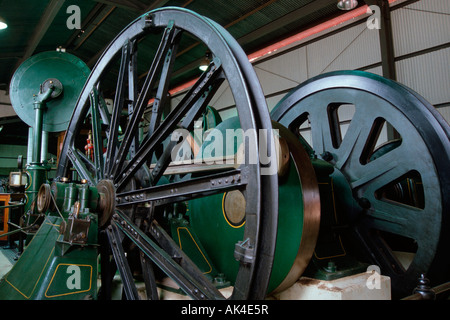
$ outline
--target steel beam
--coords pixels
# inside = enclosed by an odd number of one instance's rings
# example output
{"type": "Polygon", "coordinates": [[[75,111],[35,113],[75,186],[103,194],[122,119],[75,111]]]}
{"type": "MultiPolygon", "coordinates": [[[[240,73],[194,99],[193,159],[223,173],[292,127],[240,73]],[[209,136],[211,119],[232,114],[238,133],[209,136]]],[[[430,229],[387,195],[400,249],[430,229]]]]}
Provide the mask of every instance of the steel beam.
{"type": "Polygon", "coordinates": [[[65,1],[66,0],[51,0],[47,6],[33,33],[26,46],[26,50],[22,57],[18,61],[13,71],[14,71],[28,58],[32,55],[55,18],[65,1]]]}
{"type": "Polygon", "coordinates": [[[248,42],[259,38],[259,37],[267,35],[268,33],[281,28],[291,23],[296,21],[300,18],[324,8],[329,5],[333,3],[337,3],[337,0],[317,0],[311,2],[306,5],[287,14],[269,23],[258,29],[253,31],[238,39],[239,44],[244,44],[248,42]]]}
{"type": "Polygon", "coordinates": [[[120,8],[129,10],[137,12],[141,11],[145,9],[145,5],[142,2],[134,0],[94,0],[97,2],[120,8]]]}
{"type": "MultiPolygon", "coordinates": [[[[364,0],[369,5],[377,5],[380,9],[380,23],[379,36],[381,56],[382,75],[386,78],[393,80],[397,79],[396,72],[395,61],[394,46],[392,30],[391,17],[389,4],[389,0],[364,0]]],[[[386,124],[387,136],[388,140],[392,140],[400,138],[400,136],[396,130],[388,123],[386,124]]]]}
{"type": "Polygon", "coordinates": [[[389,4],[388,0],[364,0],[369,5],[377,5],[380,9],[380,22],[379,37],[381,54],[382,70],[384,77],[392,80],[396,80],[396,72],[395,63],[394,46],[392,30],[391,17],[389,4]]]}
{"type": "Polygon", "coordinates": [[[85,19],[81,22],[80,28],[79,30],[75,30],[69,39],[64,46],[64,48],[68,49],[72,46],[73,46],[76,40],[81,37],[81,36],[86,30],[90,25],[94,24],[97,18],[102,12],[106,6],[106,5],[99,3],[94,6],[94,7],[88,14],[85,19]]]}
{"type": "MultiPolygon", "coordinates": [[[[134,6],[134,7],[130,5],[126,8],[131,9],[141,15],[151,10],[155,9],[164,5],[169,1],[167,0],[155,0],[151,5],[144,7],[142,5],[138,7],[134,6]]],[[[113,0],[115,1],[103,0],[95,0],[95,1],[118,7],[124,8],[125,4],[123,1],[113,0]]],[[[106,48],[106,47],[99,51],[87,62],[87,66],[91,67],[95,64],[100,57],[103,52],[106,48]]]]}

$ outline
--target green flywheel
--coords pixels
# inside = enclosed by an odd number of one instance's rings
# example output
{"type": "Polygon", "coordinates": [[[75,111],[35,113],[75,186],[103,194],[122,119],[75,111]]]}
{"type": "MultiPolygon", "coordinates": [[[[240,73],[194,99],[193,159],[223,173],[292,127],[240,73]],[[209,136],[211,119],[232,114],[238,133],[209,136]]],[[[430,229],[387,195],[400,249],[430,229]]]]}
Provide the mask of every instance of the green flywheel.
{"type": "Polygon", "coordinates": [[[57,132],[66,130],[70,118],[79,95],[91,71],[86,64],[76,56],[65,52],[53,51],[48,51],[34,55],[21,64],[14,74],[10,84],[10,96],[12,105],[16,113],[24,122],[30,126],[34,126],[35,121],[34,102],[34,97],[39,93],[41,86],[50,81],[59,81],[62,86],[62,94],[46,103],[46,109],[43,117],[43,130],[50,132],[57,132]]]}
{"type": "MultiPolygon", "coordinates": [[[[307,154],[301,146],[299,141],[288,130],[277,123],[273,123],[273,127],[277,130],[280,142],[285,141],[289,155],[286,155],[286,170],[279,169],[279,211],[278,228],[274,261],[267,293],[284,290],[295,282],[305,269],[312,255],[318,233],[320,210],[317,181],[315,179],[314,170],[307,154]]],[[[214,266],[217,271],[233,284],[237,275],[239,264],[234,255],[237,242],[243,240],[244,232],[246,225],[246,201],[245,194],[238,190],[222,193],[189,201],[188,206],[189,210],[190,232],[194,234],[201,245],[197,244],[197,249],[204,248],[208,254],[208,265],[214,266]]],[[[208,134],[216,137],[206,139],[198,156],[206,158],[213,157],[214,143],[218,137],[224,137],[226,130],[239,130],[239,123],[237,118],[231,118],[222,122],[208,134]]],[[[237,134],[233,152],[237,152],[244,136],[237,134]]],[[[194,254],[188,253],[194,261],[204,263],[206,256],[196,259],[194,254]]],[[[204,268],[204,274],[210,274],[214,268],[204,268]]],[[[224,150],[227,155],[225,143],[219,144],[224,150]]]]}

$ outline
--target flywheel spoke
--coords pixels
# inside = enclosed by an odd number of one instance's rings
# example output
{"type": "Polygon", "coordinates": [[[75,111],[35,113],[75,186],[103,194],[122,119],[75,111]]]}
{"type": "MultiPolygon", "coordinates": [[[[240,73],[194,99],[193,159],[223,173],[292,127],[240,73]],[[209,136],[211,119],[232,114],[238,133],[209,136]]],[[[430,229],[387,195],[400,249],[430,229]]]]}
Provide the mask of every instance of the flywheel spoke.
{"type": "Polygon", "coordinates": [[[230,190],[246,188],[247,182],[247,170],[235,170],[228,172],[220,173],[177,183],[172,183],[131,191],[116,194],[117,198],[117,207],[125,206],[133,204],[143,203],[151,201],[155,201],[158,205],[194,199],[200,197],[204,197],[219,193],[223,193],[230,190]]]}
{"type": "Polygon", "coordinates": [[[119,211],[113,217],[112,225],[116,226],[136,244],[144,254],[148,257],[177,283],[184,292],[194,299],[223,299],[222,295],[191,261],[188,257],[162,229],[154,224],[150,229],[150,233],[155,237],[157,242],[161,243],[161,247],[154,241],[145,234],[119,211]]]}
{"type": "Polygon", "coordinates": [[[410,171],[414,168],[414,164],[407,159],[402,159],[397,156],[402,156],[402,148],[398,148],[367,164],[363,168],[360,164],[357,166],[362,168],[358,170],[352,170],[345,168],[350,172],[356,172],[354,177],[350,177],[350,183],[353,190],[358,191],[359,194],[365,193],[369,196],[374,195],[377,190],[386,185],[396,180],[410,171]]]}
{"type": "MultiPolygon", "coordinates": [[[[355,233],[358,240],[365,249],[370,252],[372,261],[378,266],[384,270],[389,270],[390,273],[402,274],[406,271],[399,260],[393,253],[391,249],[388,244],[384,241],[382,237],[377,234],[373,229],[361,226],[355,229],[355,233]]],[[[368,226],[372,226],[370,222],[368,226]]]]}
{"type": "Polygon", "coordinates": [[[139,300],[139,295],[129,266],[125,254],[124,250],[122,246],[122,241],[121,237],[119,233],[119,229],[113,222],[107,229],[107,233],[115,261],[119,271],[123,284],[124,291],[125,295],[128,300],[139,300]]]}
{"type": "Polygon", "coordinates": [[[109,129],[109,137],[107,145],[106,155],[105,172],[107,177],[113,164],[113,159],[115,159],[118,143],[119,128],[120,124],[121,113],[124,107],[125,93],[127,79],[128,73],[128,66],[130,61],[130,57],[131,45],[129,39],[122,48],[122,54],[121,58],[118,78],[116,86],[114,102],[110,128],[109,129]]]}
{"type": "Polygon", "coordinates": [[[82,153],[77,149],[72,148],[74,149],[68,149],[67,153],[67,157],[71,160],[74,167],[78,173],[82,178],[82,179],[86,179],[90,184],[94,185],[96,180],[92,173],[91,173],[94,168],[94,166],[92,162],[82,153]]]}
{"type": "Polygon", "coordinates": [[[103,174],[104,174],[103,148],[103,139],[101,135],[101,123],[100,102],[100,98],[96,89],[92,89],[90,97],[90,103],[91,109],[90,109],[92,128],[93,155],[92,155],[94,162],[96,181],[97,183],[104,178],[103,174]]]}
{"type": "Polygon", "coordinates": [[[159,299],[157,289],[157,285],[153,268],[151,260],[141,251],[140,253],[141,265],[146,289],[147,297],[148,300],[157,300],[159,299]]]}
{"type": "Polygon", "coordinates": [[[416,224],[423,214],[423,210],[405,205],[391,203],[384,201],[376,201],[374,204],[374,209],[370,211],[367,215],[371,222],[374,229],[380,230],[410,238],[415,238],[420,241],[422,237],[418,237],[416,224]],[[392,212],[396,212],[396,215],[392,215],[392,212]]]}
{"type": "MultiPolygon", "coordinates": [[[[113,176],[116,171],[123,165],[125,158],[129,152],[130,146],[137,131],[139,123],[148,101],[150,98],[151,91],[156,83],[157,77],[163,67],[165,59],[170,58],[171,51],[168,58],[167,56],[170,49],[177,44],[173,43],[174,39],[174,28],[171,26],[165,30],[162,41],[159,47],[148,73],[142,88],[140,92],[124,134],[123,139],[111,169],[108,173],[113,176]]],[[[167,78],[167,74],[162,76],[167,78]]],[[[165,72],[169,71],[166,67],[165,72]]],[[[164,79],[162,80],[165,82],[168,80],[164,79]]]]}
{"type": "Polygon", "coordinates": [[[150,136],[152,135],[156,127],[160,125],[162,114],[168,98],[169,85],[171,77],[173,66],[178,48],[181,34],[181,30],[172,31],[170,34],[173,39],[164,59],[164,64],[163,64],[160,78],[159,83],[152,107],[152,116],[151,116],[147,134],[150,136]]]}
{"type": "MultiPolygon", "coordinates": [[[[209,91],[214,91],[218,89],[219,83],[214,83],[212,90],[210,87],[218,78],[223,73],[219,65],[213,64],[210,69],[203,73],[199,80],[198,80],[186,95],[149,138],[143,142],[137,151],[135,157],[129,161],[127,165],[121,170],[115,178],[115,182],[119,190],[128,181],[137,170],[145,164],[158,146],[174,132],[182,119],[181,127],[186,129],[190,127],[193,122],[201,113],[212,96],[209,91]]],[[[156,177],[163,173],[153,173],[153,183],[156,183],[156,177]]],[[[168,165],[168,155],[164,159],[164,163],[168,165]]],[[[160,171],[159,167],[155,169],[160,171]]]]}
{"type": "Polygon", "coordinates": [[[345,171],[346,165],[351,168],[347,171],[352,171],[352,167],[357,166],[355,167],[361,166],[360,162],[360,158],[363,152],[365,146],[372,133],[371,128],[374,119],[364,116],[364,112],[360,109],[363,107],[357,106],[357,110],[339,147],[337,153],[338,154],[337,159],[336,167],[345,171]]]}

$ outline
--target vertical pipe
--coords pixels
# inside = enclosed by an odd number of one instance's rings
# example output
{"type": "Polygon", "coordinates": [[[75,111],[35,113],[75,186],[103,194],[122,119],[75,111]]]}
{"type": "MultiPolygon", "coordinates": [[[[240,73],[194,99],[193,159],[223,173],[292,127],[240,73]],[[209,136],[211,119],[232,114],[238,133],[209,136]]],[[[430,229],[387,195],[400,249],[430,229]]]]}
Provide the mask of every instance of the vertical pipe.
{"type": "Polygon", "coordinates": [[[49,133],[46,131],[42,131],[42,143],[41,150],[40,161],[41,163],[47,160],[48,146],[48,141],[49,133]]]}
{"type": "Polygon", "coordinates": [[[35,102],[35,108],[34,106],[35,114],[35,123],[33,133],[33,144],[32,163],[37,163],[40,161],[41,147],[42,139],[43,117],[43,103],[41,102],[35,102]]]}
{"type": "Polygon", "coordinates": [[[29,127],[28,134],[28,138],[27,155],[27,163],[25,164],[30,164],[32,160],[33,148],[33,127],[29,127]]]}

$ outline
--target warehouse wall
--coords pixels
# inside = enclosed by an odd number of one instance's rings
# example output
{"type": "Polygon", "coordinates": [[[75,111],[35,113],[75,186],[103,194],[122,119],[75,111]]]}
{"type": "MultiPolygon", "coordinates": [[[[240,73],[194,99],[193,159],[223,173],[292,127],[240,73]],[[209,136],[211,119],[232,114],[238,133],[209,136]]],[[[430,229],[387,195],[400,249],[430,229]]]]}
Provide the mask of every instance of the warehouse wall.
{"type": "Polygon", "coordinates": [[[0,118],[12,116],[15,116],[16,114],[11,104],[9,94],[4,90],[0,90],[0,118]]]}
{"type": "MultiPolygon", "coordinates": [[[[450,1],[446,0],[422,0],[411,4],[393,9],[391,13],[397,76],[397,80],[416,91],[437,107],[446,119],[450,121],[450,1]]],[[[358,25],[343,30],[328,37],[304,45],[299,48],[261,63],[256,63],[255,68],[260,79],[266,96],[270,96],[267,101],[270,110],[283,95],[275,95],[276,91],[281,91],[281,86],[288,88],[316,75],[335,70],[356,69],[364,70],[382,75],[379,36],[377,29],[367,29],[366,20],[362,20],[358,25]]]]}
{"type": "MultiPolygon", "coordinates": [[[[450,0],[422,0],[417,2],[407,1],[399,1],[397,6],[392,6],[391,17],[394,44],[395,64],[398,81],[413,89],[434,105],[449,123],[450,121],[450,0]]],[[[253,64],[260,81],[270,111],[288,91],[304,81],[319,74],[337,70],[358,69],[382,75],[379,33],[377,29],[368,29],[365,18],[328,35],[322,36],[316,39],[306,39],[295,47],[253,64]]],[[[236,115],[232,98],[228,87],[225,83],[211,103],[219,111],[223,119],[236,115]]],[[[348,113],[343,115],[344,121],[350,119],[352,114],[350,109],[348,113]]],[[[177,96],[173,103],[180,100],[182,96],[177,96]]]]}
{"type": "Polygon", "coordinates": [[[450,122],[450,0],[423,0],[392,12],[393,30],[395,49],[397,75],[398,81],[412,88],[437,107],[441,114],[450,122]]]}

